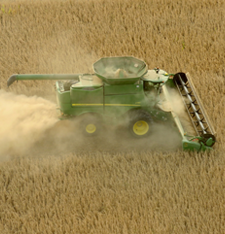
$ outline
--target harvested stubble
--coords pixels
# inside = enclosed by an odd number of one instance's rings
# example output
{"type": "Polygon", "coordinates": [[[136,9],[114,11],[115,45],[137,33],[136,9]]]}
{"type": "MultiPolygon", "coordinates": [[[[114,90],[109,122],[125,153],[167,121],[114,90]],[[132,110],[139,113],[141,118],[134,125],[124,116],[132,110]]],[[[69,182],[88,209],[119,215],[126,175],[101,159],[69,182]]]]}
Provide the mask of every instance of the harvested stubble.
{"type": "MultiPolygon", "coordinates": [[[[6,80],[12,73],[68,73],[91,72],[90,65],[102,56],[132,55],[144,59],[150,68],[159,67],[169,72],[189,71],[196,87],[210,117],[216,128],[218,140],[215,151],[209,153],[159,152],[112,152],[104,152],[101,148],[102,141],[98,142],[98,152],[80,153],[82,149],[70,148],[65,151],[64,142],[58,144],[57,151],[62,147],[62,151],[57,153],[50,148],[55,146],[53,139],[47,147],[41,139],[28,153],[20,154],[15,152],[8,157],[7,152],[1,153],[0,176],[0,233],[225,233],[225,227],[225,176],[224,172],[225,162],[224,156],[225,102],[224,69],[225,33],[223,29],[225,13],[224,2],[211,0],[199,1],[175,0],[139,1],[118,0],[62,1],[0,1],[0,88],[6,90],[6,80]]],[[[53,93],[52,82],[29,81],[16,84],[9,88],[12,92],[29,96],[37,95],[53,101],[53,93]]],[[[14,124],[8,134],[12,134],[16,126],[14,124]]],[[[2,123],[2,126],[10,123],[10,115],[9,121],[2,123]]],[[[60,139],[66,136],[65,130],[60,139]]],[[[116,148],[120,142],[115,142],[116,148]]],[[[1,105],[1,112],[5,110],[1,105]]],[[[12,146],[18,142],[11,142],[12,146]]]]}

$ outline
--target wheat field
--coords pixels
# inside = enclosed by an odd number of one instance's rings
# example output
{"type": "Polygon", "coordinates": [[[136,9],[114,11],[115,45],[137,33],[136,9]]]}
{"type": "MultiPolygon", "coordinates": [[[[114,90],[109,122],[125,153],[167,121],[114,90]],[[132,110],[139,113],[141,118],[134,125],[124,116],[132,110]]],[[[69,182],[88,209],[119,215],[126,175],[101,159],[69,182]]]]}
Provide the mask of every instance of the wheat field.
{"type": "MultiPolygon", "coordinates": [[[[221,0],[153,0],[0,0],[0,144],[0,234],[14,233],[121,233],[125,234],[142,233],[200,233],[225,233],[225,146],[224,142],[225,134],[225,80],[224,54],[225,48],[225,3],[221,0]],[[54,89],[54,81],[20,81],[7,88],[6,81],[11,74],[48,73],[83,73],[92,72],[92,64],[101,57],[131,55],[144,60],[150,68],[159,67],[171,73],[182,71],[191,73],[194,84],[217,133],[217,141],[213,151],[204,153],[182,152],[176,142],[171,141],[170,133],[158,136],[157,143],[153,145],[154,137],[141,142],[130,139],[124,135],[104,135],[97,139],[83,139],[75,132],[70,122],[59,122],[57,118],[54,89]],[[166,143],[175,145],[173,149],[161,147],[166,143]]],[[[158,131],[165,132],[163,128],[159,126],[158,131]]]]}

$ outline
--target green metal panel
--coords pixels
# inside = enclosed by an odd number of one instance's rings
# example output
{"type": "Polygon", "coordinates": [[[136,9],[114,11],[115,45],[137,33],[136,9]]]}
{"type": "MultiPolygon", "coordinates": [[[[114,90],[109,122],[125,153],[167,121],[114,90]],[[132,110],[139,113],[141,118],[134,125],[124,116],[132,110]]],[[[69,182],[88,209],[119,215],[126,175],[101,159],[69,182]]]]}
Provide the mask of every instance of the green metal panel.
{"type": "Polygon", "coordinates": [[[96,88],[104,85],[103,84],[103,83],[101,79],[95,75],[91,74],[84,74],[79,76],[79,82],[75,83],[77,84],[72,85],[72,88],[75,89],[79,89],[79,88],[81,89],[85,87],[92,87],[96,88]]]}
{"type": "Polygon", "coordinates": [[[62,92],[58,91],[58,95],[59,103],[62,104],[70,104],[71,106],[70,91],[68,91],[62,92]]]}
{"type": "Polygon", "coordinates": [[[102,115],[103,115],[103,105],[101,106],[77,106],[70,109],[71,115],[78,116],[79,116],[86,113],[96,113],[102,115]]]}
{"type": "Polygon", "coordinates": [[[78,90],[82,92],[77,92],[75,93],[79,95],[74,95],[72,100],[71,97],[71,91],[67,91],[61,92],[57,88],[57,101],[61,112],[65,115],[71,115],[78,116],[85,113],[88,113],[92,112],[102,114],[103,112],[103,103],[102,101],[103,97],[101,93],[101,99],[99,100],[93,98],[96,94],[95,92],[93,93],[91,99],[89,95],[84,95],[87,93],[80,90],[78,90]],[[83,103],[79,102],[75,102],[81,100],[83,96],[86,96],[86,103],[84,103],[85,99],[83,99],[83,103]],[[71,100],[75,101],[71,103],[71,100]]]}
{"type": "Polygon", "coordinates": [[[92,87],[89,87],[85,88],[81,88],[77,89],[71,88],[70,91],[71,102],[73,107],[80,105],[82,106],[84,104],[91,106],[92,105],[102,105],[103,103],[103,87],[98,87],[96,88],[92,87]]]}
{"type": "Polygon", "coordinates": [[[141,81],[139,84],[129,84],[125,85],[123,84],[117,85],[113,85],[105,84],[105,109],[106,113],[117,113],[117,116],[122,115],[132,109],[136,108],[140,108],[144,106],[148,105],[147,99],[143,89],[143,85],[141,81]]]}
{"type": "Polygon", "coordinates": [[[105,95],[116,94],[134,94],[139,93],[143,91],[143,85],[141,84],[131,84],[123,85],[125,84],[121,85],[113,85],[105,84],[105,95]]]}
{"type": "Polygon", "coordinates": [[[105,106],[104,108],[106,113],[115,113],[119,116],[122,115],[131,109],[138,108],[142,107],[141,106],[141,102],[143,98],[143,95],[139,94],[134,95],[130,94],[131,95],[127,94],[128,95],[121,95],[105,96],[105,106]]]}
{"type": "Polygon", "coordinates": [[[60,87],[58,82],[56,82],[56,96],[57,102],[59,106],[60,110],[63,114],[70,115],[74,114],[73,113],[72,109],[71,108],[71,102],[70,95],[70,91],[66,91],[62,92],[60,91],[60,87]]]}
{"type": "Polygon", "coordinates": [[[71,87],[70,91],[71,105],[72,111],[74,115],[79,115],[92,112],[93,113],[97,113],[102,114],[103,112],[103,88],[102,86],[100,87],[81,87],[75,88],[71,87]]]}
{"type": "Polygon", "coordinates": [[[201,144],[198,142],[194,141],[190,141],[186,139],[184,139],[183,138],[182,143],[183,150],[198,151],[201,149],[201,144]]]}

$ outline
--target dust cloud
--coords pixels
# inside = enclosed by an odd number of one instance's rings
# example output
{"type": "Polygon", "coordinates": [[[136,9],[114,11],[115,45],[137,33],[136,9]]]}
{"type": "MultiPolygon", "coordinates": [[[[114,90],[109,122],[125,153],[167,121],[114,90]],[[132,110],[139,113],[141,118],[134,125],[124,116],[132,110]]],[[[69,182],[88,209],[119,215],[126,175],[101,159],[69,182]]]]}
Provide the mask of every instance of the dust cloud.
{"type": "Polygon", "coordinates": [[[1,109],[0,116],[1,125],[0,134],[0,160],[10,157],[23,156],[44,157],[50,155],[64,155],[73,152],[77,153],[98,152],[108,152],[113,153],[151,151],[165,151],[165,152],[177,150],[181,145],[181,138],[176,128],[172,123],[169,124],[155,123],[150,126],[150,134],[147,138],[138,139],[132,136],[128,130],[126,123],[116,126],[104,125],[100,134],[93,137],[88,137],[84,135],[80,126],[80,117],[59,121],[55,103],[36,96],[28,97],[24,95],[18,95],[1,90],[0,93],[0,105],[1,109]]]}
{"type": "MultiPolygon", "coordinates": [[[[167,88],[170,96],[170,99],[168,103],[168,101],[163,103],[162,108],[168,110],[173,110],[174,113],[178,116],[181,123],[183,127],[185,132],[189,135],[195,136],[196,134],[195,130],[190,120],[190,118],[186,109],[183,101],[181,96],[176,89],[167,88]]],[[[184,100],[186,103],[187,99],[186,101],[184,97],[184,100]]]]}
{"type": "Polygon", "coordinates": [[[165,152],[177,150],[181,145],[181,137],[174,125],[170,125],[154,123],[150,126],[150,135],[147,137],[139,139],[131,135],[126,125],[116,125],[118,126],[103,125],[102,131],[97,135],[91,137],[84,135],[81,129],[80,120],[78,117],[71,120],[64,120],[60,121],[46,131],[45,135],[36,145],[34,149],[36,155],[62,155],[67,154],[72,152],[77,153],[86,153],[103,152],[116,154],[123,152],[143,152],[156,151],[165,152]]]}
{"type": "Polygon", "coordinates": [[[35,96],[31,97],[28,97],[24,95],[18,95],[4,91],[5,90],[0,90],[0,106],[1,110],[0,115],[1,128],[0,129],[0,159],[7,157],[11,155],[21,155],[29,153],[36,142],[40,140],[44,135],[46,130],[50,128],[58,121],[55,104],[40,97],[35,96]]]}

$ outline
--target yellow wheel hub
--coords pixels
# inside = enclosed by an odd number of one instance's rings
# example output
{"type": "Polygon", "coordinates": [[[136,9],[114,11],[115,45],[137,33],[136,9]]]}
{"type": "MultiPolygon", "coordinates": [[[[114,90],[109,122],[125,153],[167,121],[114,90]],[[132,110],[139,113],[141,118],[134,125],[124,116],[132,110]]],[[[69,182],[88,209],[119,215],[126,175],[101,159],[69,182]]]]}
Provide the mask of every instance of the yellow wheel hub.
{"type": "Polygon", "coordinates": [[[86,132],[91,134],[95,132],[96,130],[96,126],[93,124],[88,124],[86,127],[86,132]]]}
{"type": "Polygon", "coordinates": [[[140,135],[138,136],[144,135],[148,132],[149,128],[149,124],[146,122],[142,120],[138,121],[133,125],[133,130],[136,135],[140,135]]]}

